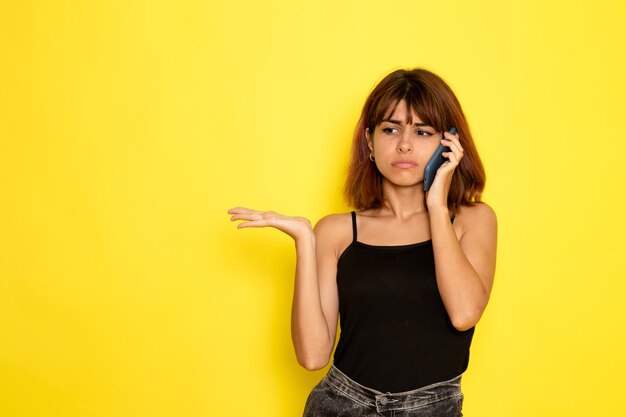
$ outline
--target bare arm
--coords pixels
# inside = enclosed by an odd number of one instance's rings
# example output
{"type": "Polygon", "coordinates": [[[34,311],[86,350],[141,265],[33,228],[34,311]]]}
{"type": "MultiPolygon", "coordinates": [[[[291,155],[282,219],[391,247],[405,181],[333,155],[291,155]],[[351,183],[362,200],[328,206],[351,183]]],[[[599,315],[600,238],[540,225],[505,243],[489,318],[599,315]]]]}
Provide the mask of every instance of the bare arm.
{"type": "Polygon", "coordinates": [[[440,143],[450,147],[450,152],[442,153],[448,160],[438,169],[432,186],[426,194],[426,202],[428,207],[435,262],[435,266],[438,288],[445,307],[454,327],[460,330],[466,330],[474,326],[483,314],[490,296],[495,272],[497,231],[497,220],[494,212],[487,204],[477,203],[472,206],[463,206],[463,231],[459,241],[450,222],[447,202],[453,174],[464,154],[463,148],[458,135],[446,132],[440,143]]]}
{"type": "Polygon", "coordinates": [[[495,272],[497,229],[496,215],[489,206],[483,203],[479,203],[471,207],[463,207],[466,213],[464,221],[466,225],[460,240],[458,240],[448,216],[448,210],[443,208],[429,210],[437,282],[439,291],[448,314],[454,326],[459,330],[465,330],[474,326],[483,314],[490,296],[495,272]]]}
{"type": "Polygon", "coordinates": [[[332,227],[332,221],[322,219],[313,231],[310,222],[302,217],[288,217],[275,212],[263,212],[239,207],[229,210],[233,220],[246,220],[237,227],[274,227],[288,234],[294,239],[296,248],[296,268],[291,320],[291,332],[298,363],[307,369],[312,370],[323,368],[328,363],[335,339],[338,313],[337,291],[334,276],[336,272],[336,258],[332,243],[329,239],[329,232],[332,227]]]}

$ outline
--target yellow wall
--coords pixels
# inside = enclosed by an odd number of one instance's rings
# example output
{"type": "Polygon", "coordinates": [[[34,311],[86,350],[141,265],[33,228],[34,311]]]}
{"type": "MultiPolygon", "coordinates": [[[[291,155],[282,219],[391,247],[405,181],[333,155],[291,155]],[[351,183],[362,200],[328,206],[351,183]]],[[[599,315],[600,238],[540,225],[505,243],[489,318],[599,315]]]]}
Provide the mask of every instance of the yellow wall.
{"type": "Polygon", "coordinates": [[[624,118],[626,114],[626,8],[621,0],[585,2],[415,1],[378,2],[206,1],[68,1],[2,2],[0,15],[0,416],[129,416],[298,416],[310,388],[323,376],[323,371],[310,373],[297,365],[288,334],[294,260],[293,241],[275,230],[236,230],[225,212],[235,204],[307,216],[314,222],[325,214],[347,210],[340,193],[352,130],[367,93],[388,72],[399,67],[426,66],[448,80],[464,105],[488,173],[485,200],[493,206],[499,217],[499,252],[493,299],[475,334],[470,367],[464,379],[465,415],[472,417],[622,416],[626,342],[626,223],[624,118]]]}

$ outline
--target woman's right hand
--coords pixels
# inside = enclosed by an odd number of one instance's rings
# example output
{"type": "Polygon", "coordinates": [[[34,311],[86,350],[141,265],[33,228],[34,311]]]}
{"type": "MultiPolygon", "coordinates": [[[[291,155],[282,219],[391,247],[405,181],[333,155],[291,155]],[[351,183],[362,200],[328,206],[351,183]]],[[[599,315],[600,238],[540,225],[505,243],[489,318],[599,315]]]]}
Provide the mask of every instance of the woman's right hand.
{"type": "MultiPolygon", "coordinates": [[[[242,207],[228,209],[232,221],[239,220],[238,228],[255,227],[273,227],[289,235],[294,239],[296,248],[296,264],[291,319],[291,335],[298,363],[310,371],[320,369],[328,364],[334,344],[338,319],[338,298],[336,286],[336,259],[331,246],[324,237],[320,240],[323,244],[320,249],[319,262],[320,268],[318,273],[318,244],[310,221],[303,217],[290,217],[271,211],[258,211],[242,207]]],[[[326,233],[331,234],[333,230],[325,226],[326,233]]]]}
{"type": "Polygon", "coordinates": [[[236,226],[237,228],[256,227],[273,227],[287,234],[296,240],[312,235],[313,231],[311,223],[307,218],[298,216],[294,217],[287,216],[273,211],[258,211],[242,207],[236,207],[228,210],[228,213],[232,215],[231,221],[240,220],[244,220],[236,226]]]}

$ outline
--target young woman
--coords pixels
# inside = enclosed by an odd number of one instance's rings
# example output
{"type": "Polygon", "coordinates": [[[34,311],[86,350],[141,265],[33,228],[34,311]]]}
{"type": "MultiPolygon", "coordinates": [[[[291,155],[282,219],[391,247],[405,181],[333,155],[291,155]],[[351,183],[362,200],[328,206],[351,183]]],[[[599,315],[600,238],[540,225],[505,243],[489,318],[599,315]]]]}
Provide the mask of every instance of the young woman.
{"type": "Polygon", "coordinates": [[[338,319],[342,328],[330,370],[310,394],[304,409],[304,416],[460,416],[463,396],[460,386],[461,376],[467,367],[473,331],[487,305],[495,273],[497,224],[494,211],[480,200],[485,181],[485,174],[461,106],[449,86],[437,74],[419,69],[393,71],[373,89],[365,103],[355,132],[345,193],[348,203],[358,211],[329,215],[321,219],[313,229],[308,219],[238,207],[229,210],[232,220],[243,220],[237,228],[273,226],[295,239],[297,258],[292,314],[292,337],[298,362],[307,369],[316,370],[327,366],[334,346],[338,319]],[[424,168],[440,143],[449,148],[429,190],[424,192],[424,168]],[[451,126],[456,127],[457,135],[447,132],[451,126]]]}

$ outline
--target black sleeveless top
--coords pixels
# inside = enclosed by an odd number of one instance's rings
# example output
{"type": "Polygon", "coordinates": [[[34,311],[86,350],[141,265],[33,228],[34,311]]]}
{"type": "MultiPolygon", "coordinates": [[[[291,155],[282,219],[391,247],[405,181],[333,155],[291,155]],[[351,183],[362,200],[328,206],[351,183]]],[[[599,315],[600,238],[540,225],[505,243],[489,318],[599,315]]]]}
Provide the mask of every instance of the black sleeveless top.
{"type": "Polygon", "coordinates": [[[449,380],[461,374],[468,368],[469,350],[474,330],[458,331],[453,327],[441,299],[436,282],[432,240],[412,244],[391,246],[376,246],[357,242],[356,212],[352,211],[353,241],[339,257],[337,267],[337,278],[341,332],[334,356],[334,365],[349,377],[362,385],[384,392],[400,392],[412,390],[437,382],[449,380]]]}

